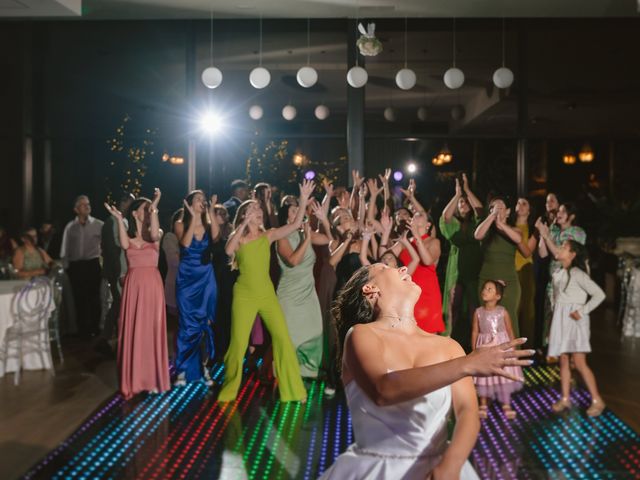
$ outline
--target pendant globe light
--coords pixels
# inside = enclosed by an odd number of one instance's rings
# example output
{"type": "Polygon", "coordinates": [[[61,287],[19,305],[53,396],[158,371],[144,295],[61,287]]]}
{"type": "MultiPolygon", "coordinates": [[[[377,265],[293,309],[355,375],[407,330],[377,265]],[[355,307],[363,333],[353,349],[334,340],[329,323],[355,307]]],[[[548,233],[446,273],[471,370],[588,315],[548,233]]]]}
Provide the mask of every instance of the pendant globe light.
{"type": "MultiPolygon", "coordinates": [[[[363,68],[359,66],[359,57],[360,53],[356,44],[356,65],[350,68],[347,73],[347,83],[353,88],[361,88],[365,86],[368,80],[368,75],[367,71],[363,68]]],[[[358,25],[358,14],[356,14],[356,20],[355,24],[358,25]]],[[[359,13],[359,10],[356,11],[359,13]]]]}
{"type": "Polygon", "coordinates": [[[506,49],[505,30],[505,20],[503,17],[502,26],[502,66],[495,71],[493,75],[493,82],[496,87],[500,89],[505,89],[510,87],[513,83],[514,79],[514,75],[512,71],[505,66],[506,49]]]}
{"type": "Polygon", "coordinates": [[[214,89],[220,86],[223,80],[222,72],[218,68],[213,65],[213,4],[211,8],[210,19],[210,66],[203,71],[201,77],[202,81],[206,87],[210,89],[214,89]]]}
{"type": "Polygon", "coordinates": [[[249,79],[250,83],[253,87],[257,89],[261,89],[265,88],[269,85],[271,78],[270,72],[262,66],[262,53],[263,41],[262,16],[260,16],[259,23],[259,66],[253,69],[250,73],[249,79]]]}
{"type": "Polygon", "coordinates": [[[404,46],[404,68],[398,71],[395,77],[395,80],[398,87],[403,90],[409,90],[415,86],[416,82],[416,76],[415,72],[411,69],[407,68],[407,47],[408,49],[407,40],[407,19],[405,16],[404,46]]]}
{"type": "Polygon", "coordinates": [[[455,17],[453,20],[453,62],[452,67],[447,70],[444,75],[443,80],[445,85],[450,89],[456,89],[460,88],[464,84],[465,78],[464,74],[462,70],[456,67],[456,32],[455,17]]]}
{"type": "Polygon", "coordinates": [[[318,78],[318,73],[314,68],[310,66],[310,19],[307,19],[307,65],[300,68],[297,73],[296,78],[299,85],[305,88],[309,88],[314,86],[317,82],[318,78]]]}

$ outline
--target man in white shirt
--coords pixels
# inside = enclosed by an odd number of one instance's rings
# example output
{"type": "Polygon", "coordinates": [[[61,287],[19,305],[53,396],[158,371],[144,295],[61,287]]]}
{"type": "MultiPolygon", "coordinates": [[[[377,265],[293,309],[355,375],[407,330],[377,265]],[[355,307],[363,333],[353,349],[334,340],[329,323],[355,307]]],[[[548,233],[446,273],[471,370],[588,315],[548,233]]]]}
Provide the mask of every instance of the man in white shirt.
{"type": "Polygon", "coordinates": [[[75,199],[74,208],[77,217],[67,224],[64,230],[60,254],[61,258],[70,278],[76,306],[78,327],[81,336],[94,336],[98,334],[100,317],[100,295],[101,273],[100,259],[101,251],[101,234],[103,222],[91,216],[91,207],[89,199],[86,195],[80,195],[75,199]]]}

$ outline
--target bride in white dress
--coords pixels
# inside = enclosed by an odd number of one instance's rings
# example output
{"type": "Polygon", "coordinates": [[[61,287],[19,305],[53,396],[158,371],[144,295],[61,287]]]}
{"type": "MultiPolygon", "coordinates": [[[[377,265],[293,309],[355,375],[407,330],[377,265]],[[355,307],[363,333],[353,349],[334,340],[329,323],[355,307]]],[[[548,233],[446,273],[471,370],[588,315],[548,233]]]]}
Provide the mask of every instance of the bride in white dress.
{"type": "Polygon", "coordinates": [[[479,348],[467,357],[456,342],[448,338],[427,333],[418,328],[413,317],[414,306],[420,295],[420,288],[412,282],[406,268],[394,269],[381,264],[360,268],[339,293],[332,310],[342,347],[342,376],[356,440],[320,478],[333,480],[386,479],[478,479],[467,459],[475,443],[480,427],[476,394],[471,376],[501,375],[514,379],[502,368],[507,365],[529,366],[531,361],[523,358],[533,355],[533,350],[513,350],[527,339],[519,339],[494,347],[479,348]],[[447,420],[452,405],[456,420],[452,439],[448,443],[447,420]]]}

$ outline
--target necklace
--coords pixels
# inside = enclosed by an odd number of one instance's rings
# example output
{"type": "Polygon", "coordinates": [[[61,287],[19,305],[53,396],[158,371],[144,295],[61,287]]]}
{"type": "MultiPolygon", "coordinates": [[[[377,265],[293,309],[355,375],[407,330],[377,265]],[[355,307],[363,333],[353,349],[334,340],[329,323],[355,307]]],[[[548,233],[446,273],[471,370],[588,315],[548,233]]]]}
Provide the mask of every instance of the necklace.
{"type": "Polygon", "coordinates": [[[395,315],[390,315],[386,314],[388,315],[381,315],[382,318],[386,317],[396,319],[396,321],[390,324],[391,328],[395,328],[399,326],[401,323],[406,322],[406,321],[414,324],[415,326],[416,322],[415,319],[411,317],[402,317],[395,315]]]}

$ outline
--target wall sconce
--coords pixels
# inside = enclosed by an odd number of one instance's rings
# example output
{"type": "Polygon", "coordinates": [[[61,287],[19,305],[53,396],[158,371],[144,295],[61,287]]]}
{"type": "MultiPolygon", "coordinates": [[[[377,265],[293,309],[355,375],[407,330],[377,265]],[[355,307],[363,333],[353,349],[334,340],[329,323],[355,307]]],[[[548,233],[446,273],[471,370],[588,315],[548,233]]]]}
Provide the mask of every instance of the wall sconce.
{"type": "Polygon", "coordinates": [[[589,163],[593,161],[595,157],[593,150],[589,144],[585,143],[578,155],[580,162],[585,163],[589,163]]]}

